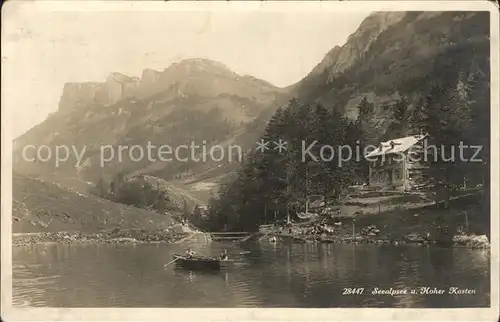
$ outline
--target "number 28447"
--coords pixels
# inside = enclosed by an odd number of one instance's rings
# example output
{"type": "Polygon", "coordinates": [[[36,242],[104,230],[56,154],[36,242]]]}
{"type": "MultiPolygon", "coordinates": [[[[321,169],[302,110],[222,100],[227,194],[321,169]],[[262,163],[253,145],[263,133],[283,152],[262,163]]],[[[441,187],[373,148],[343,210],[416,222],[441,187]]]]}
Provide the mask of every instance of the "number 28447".
{"type": "Polygon", "coordinates": [[[358,295],[363,294],[364,290],[364,288],[343,288],[343,295],[358,295]]]}

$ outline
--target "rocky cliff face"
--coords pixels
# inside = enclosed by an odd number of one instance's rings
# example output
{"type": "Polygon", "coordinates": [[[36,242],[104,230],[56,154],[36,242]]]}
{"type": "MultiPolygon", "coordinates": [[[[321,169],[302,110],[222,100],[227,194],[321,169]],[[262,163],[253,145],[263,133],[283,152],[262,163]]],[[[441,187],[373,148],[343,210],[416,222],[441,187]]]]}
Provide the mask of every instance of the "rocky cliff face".
{"type": "Polygon", "coordinates": [[[66,111],[77,108],[97,106],[106,106],[114,104],[119,101],[127,98],[135,96],[139,82],[138,79],[134,78],[118,73],[113,73],[102,83],[68,83],[64,86],[59,105],[59,110],[66,111]]]}
{"type": "Polygon", "coordinates": [[[320,74],[326,71],[330,80],[335,74],[343,71],[352,66],[367,51],[369,47],[383,31],[400,21],[405,16],[406,12],[377,12],[366,18],[354,33],[349,36],[347,42],[342,46],[335,46],[315,68],[311,72],[308,77],[320,74]]]}
{"type": "MultiPolygon", "coordinates": [[[[126,99],[141,99],[170,90],[172,94],[179,95],[195,94],[213,97],[225,93],[247,96],[252,96],[258,99],[262,92],[277,90],[274,86],[261,80],[255,79],[249,76],[241,76],[233,72],[223,64],[205,59],[188,59],[173,64],[162,71],[157,71],[150,69],[144,69],[141,78],[131,77],[118,73],[112,73],[103,83],[67,83],[64,87],[59,106],[59,110],[65,111],[77,108],[96,106],[109,106],[126,99]]],[[[268,95],[264,93],[265,99],[268,95]]]]}
{"type": "Polygon", "coordinates": [[[320,103],[327,107],[340,109],[353,120],[357,117],[357,106],[363,97],[367,97],[368,101],[375,104],[376,113],[383,124],[379,124],[382,133],[389,122],[383,121],[388,117],[386,107],[403,97],[412,105],[427,92],[431,80],[442,80],[446,78],[456,78],[450,82],[458,82],[457,75],[461,72],[466,75],[484,75],[489,69],[489,12],[386,12],[372,14],[364,20],[356,32],[351,35],[345,45],[333,48],[313,70],[313,71],[294,87],[292,95],[307,103],[320,103]]]}
{"type": "Polygon", "coordinates": [[[94,103],[99,100],[98,95],[101,89],[103,84],[99,83],[66,83],[64,86],[59,105],[59,110],[68,110],[73,108],[77,108],[90,105],[94,103]]]}
{"type": "Polygon", "coordinates": [[[127,151],[104,167],[100,167],[101,148],[107,144],[113,147],[139,145],[145,150],[149,143],[158,146],[167,145],[173,148],[185,144],[206,142],[207,146],[230,141],[246,131],[246,127],[255,122],[267,122],[261,115],[270,116],[285,95],[280,89],[264,81],[248,76],[238,75],[220,63],[204,59],[188,59],[171,65],[162,71],[145,69],[139,79],[113,72],[103,83],[65,84],[58,111],[17,139],[14,143],[15,168],[22,173],[41,173],[54,172],[62,175],[77,176],[84,180],[95,180],[101,176],[123,170],[129,173],[137,173],[143,170],[167,179],[194,174],[220,166],[216,163],[157,162],[145,158],[134,162],[127,151]],[[71,150],[69,159],[55,167],[55,155],[48,161],[38,160],[34,149],[29,150],[29,158],[33,157],[36,162],[25,162],[21,156],[22,148],[28,145],[39,146],[43,144],[55,149],[56,145],[65,146],[85,152],[79,163],[75,154],[71,150]]]}

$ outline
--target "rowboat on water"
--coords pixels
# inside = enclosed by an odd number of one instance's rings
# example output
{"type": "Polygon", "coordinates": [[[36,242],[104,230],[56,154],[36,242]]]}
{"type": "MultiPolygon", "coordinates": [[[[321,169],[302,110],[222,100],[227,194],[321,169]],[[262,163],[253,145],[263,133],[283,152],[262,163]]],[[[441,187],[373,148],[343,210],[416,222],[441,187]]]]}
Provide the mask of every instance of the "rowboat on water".
{"type": "Polygon", "coordinates": [[[179,254],[172,254],[173,259],[178,266],[188,269],[197,270],[219,270],[223,268],[227,268],[228,266],[232,264],[233,260],[222,260],[218,258],[201,256],[186,257],[186,256],[179,254]]]}

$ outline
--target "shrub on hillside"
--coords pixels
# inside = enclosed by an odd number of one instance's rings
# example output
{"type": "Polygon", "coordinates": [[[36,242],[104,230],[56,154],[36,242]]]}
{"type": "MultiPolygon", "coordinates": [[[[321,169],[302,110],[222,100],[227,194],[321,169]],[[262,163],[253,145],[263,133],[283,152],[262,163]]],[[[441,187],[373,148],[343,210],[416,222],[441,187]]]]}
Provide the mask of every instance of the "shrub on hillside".
{"type": "Polygon", "coordinates": [[[147,182],[141,177],[135,178],[131,180],[126,180],[121,172],[119,173],[107,184],[101,177],[94,187],[92,187],[90,192],[95,195],[116,202],[141,208],[154,210],[161,213],[165,212],[169,198],[165,192],[154,188],[151,184],[147,182]]]}

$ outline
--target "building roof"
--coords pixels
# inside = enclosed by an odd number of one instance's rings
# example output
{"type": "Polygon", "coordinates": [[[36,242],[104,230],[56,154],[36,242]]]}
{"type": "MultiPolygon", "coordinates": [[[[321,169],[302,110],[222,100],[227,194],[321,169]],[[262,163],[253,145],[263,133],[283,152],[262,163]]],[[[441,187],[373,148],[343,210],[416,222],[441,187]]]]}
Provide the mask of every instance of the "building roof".
{"type": "Polygon", "coordinates": [[[394,139],[383,142],[380,143],[379,147],[365,156],[367,158],[375,157],[377,156],[390,154],[401,153],[406,151],[427,136],[427,133],[422,135],[417,135],[409,136],[401,138],[394,139]]]}

